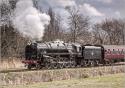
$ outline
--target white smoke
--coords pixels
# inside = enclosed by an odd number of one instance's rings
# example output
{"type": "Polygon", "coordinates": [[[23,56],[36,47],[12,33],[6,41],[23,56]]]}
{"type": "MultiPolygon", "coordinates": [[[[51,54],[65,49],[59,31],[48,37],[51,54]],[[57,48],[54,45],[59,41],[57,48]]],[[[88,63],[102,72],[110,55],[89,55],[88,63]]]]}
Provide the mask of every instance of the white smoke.
{"type": "Polygon", "coordinates": [[[33,39],[40,39],[42,38],[44,33],[45,25],[48,25],[50,20],[50,16],[46,15],[48,14],[42,13],[39,11],[34,7],[33,8],[33,4],[32,0],[19,0],[16,5],[16,8],[14,14],[13,22],[14,26],[19,32],[20,33],[25,37],[29,37],[33,39]]]}

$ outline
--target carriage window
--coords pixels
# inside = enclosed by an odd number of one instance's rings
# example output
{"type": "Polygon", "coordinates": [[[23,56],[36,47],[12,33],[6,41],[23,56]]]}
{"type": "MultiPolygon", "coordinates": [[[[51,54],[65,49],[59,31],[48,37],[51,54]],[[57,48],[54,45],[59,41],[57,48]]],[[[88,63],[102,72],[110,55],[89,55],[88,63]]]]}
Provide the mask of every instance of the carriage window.
{"type": "Polygon", "coordinates": [[[125,54],[125,50],[122,49],[121,52],[121,54],[125,54]]]}
{"type": "Polygon", "coordinates": [[[112,51],[112,54],[116,53],[115,52],[114,48],[112,51]]]}
{"type": "Polygon", "coordinates": [[[118,49],[114,49],[113,54],[120,54],[120,50],[118,49]]]}
{"type": "Polygon", "coordinates": [[[109,48],[107,51],[108,54],[111,54],[111,50],[109,48]]]}
{"type": "Polygon", "coordinates": [[[117,53],[118,54],[120,54],[120,50],[118,48],[117,53]]]}

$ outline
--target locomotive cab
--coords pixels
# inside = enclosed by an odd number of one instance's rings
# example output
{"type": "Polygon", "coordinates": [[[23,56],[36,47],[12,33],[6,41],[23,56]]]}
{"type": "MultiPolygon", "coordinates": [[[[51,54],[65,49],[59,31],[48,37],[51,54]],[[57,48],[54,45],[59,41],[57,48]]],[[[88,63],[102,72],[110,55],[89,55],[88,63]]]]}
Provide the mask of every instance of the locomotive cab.
{"type": "Polygon", "coordinates": [[[32,43],[32,44],[26,46],[25,51],[25,56],[26,60],[32,60],[37,58],[37,44],[36,43],[32,43]]]}
{"type": "Polygon", "coordinates": [[[32,44],[28,44],[25,48],[25,60],[21,62],[24,63],[27,68],[30,69],[36,67],[38,67],[39,69],[42,59],[43,58],[39,58],[38,55],[37,43],[30,43],[32,44]]]}

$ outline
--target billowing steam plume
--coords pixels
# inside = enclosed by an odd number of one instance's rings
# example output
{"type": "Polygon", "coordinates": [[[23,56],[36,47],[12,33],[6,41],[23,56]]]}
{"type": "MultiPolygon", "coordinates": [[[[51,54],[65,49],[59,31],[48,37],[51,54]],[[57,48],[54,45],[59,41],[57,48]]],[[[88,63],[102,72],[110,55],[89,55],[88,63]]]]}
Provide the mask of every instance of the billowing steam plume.
{"type": "Polygon", "coordinates": [[[45,25],[48,25],[50,20],[50,16],[46,15],[48,14],[42,13],[39,11],[34,7],[33,8],[33,4],[32,0],[19,0],[16,5],[16,9],[15,9],[13,22],[14,26],[19,32],[20,33],[25,37],[30,37],[32,39],[38,39],[42,38],[44,33],[45,25]]]}

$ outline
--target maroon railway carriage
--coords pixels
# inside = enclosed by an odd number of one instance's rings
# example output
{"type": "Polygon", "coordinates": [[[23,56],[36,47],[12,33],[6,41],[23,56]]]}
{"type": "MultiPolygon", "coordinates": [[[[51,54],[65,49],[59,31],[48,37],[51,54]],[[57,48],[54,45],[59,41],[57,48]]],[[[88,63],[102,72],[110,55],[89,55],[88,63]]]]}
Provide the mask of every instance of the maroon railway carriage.
{"type": "Polygon", "coordinates": [[[115,63],[113,62],[117,62],[124,61],[125,57],[125,45],[105,45],[103,46],[105,50],[105,56],[104,54],[105,58],[104,56],[105,61],[115,63]]]}

